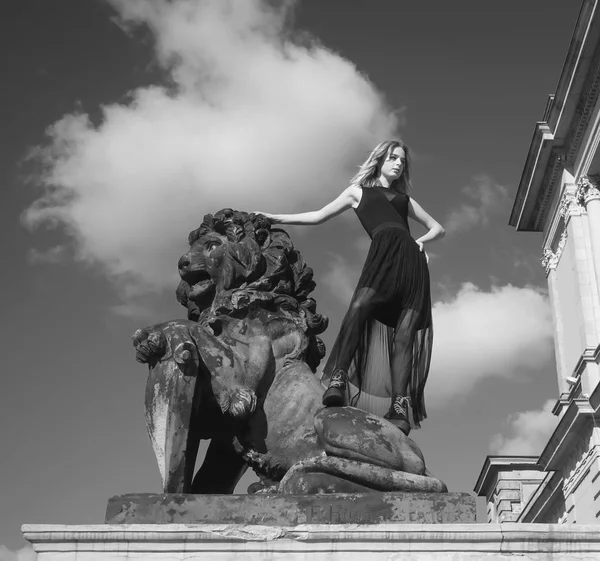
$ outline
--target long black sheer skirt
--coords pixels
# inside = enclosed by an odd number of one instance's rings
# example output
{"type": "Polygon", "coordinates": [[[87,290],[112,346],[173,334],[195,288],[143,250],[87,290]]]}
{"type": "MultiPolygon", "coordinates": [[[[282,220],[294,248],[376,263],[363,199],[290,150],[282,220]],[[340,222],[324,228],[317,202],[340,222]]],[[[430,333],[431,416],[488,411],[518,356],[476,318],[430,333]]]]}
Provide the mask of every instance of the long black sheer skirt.
{"type": "Polygon", "coordinates": [[[322,382],[327,385],[332,374],[339,369],[346,373],[349,381],[347,403],[381,416],[388,411],[395,384],[392,379],[400,377],[400,369],[409,370],[407,393],[411,398],[412,410],[411,425],[416,428],[425,417],[424,390],[429,370],[433,337],[429,272],[425,256],[407,231],[397,227],[384,227],[375,233],[357,286],[322,375],[322,382]]]}

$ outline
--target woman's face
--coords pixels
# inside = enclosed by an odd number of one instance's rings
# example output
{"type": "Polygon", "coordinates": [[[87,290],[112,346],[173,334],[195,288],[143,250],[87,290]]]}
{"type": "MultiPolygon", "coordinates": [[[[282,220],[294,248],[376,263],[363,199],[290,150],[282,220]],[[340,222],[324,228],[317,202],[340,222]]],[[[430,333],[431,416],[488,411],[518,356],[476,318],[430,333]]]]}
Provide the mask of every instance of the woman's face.
{"type": "Polygon", "coordinates": [[[390,182],[391,182],[399,178],[403,173],[405,164],[405,152],[403,148],[398,146],[389,151],[383,162],[380,174],[386,178],[390,182]]]}

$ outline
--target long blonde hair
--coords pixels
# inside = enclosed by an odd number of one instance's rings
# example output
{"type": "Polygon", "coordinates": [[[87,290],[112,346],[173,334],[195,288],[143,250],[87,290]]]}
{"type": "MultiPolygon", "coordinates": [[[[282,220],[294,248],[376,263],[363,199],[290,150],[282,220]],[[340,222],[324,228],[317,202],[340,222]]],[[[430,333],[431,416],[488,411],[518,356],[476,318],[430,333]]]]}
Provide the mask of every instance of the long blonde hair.
{"type": "Polygon", "coordinates": [[[350,183],[362,188],[377,186],[379,179],[380,171],[383,164],[384,160],[390,152],[399,147],[403,149],[405,153],[405,162],[401,176],[392,183],[391,188],[398,192],[409,194],[412,190],[411,175],[411,163],[409,147],[400,140],[387,140],[379,143],[373,150],[367,159],[361,166],[356,174],[352,179],[350,183]]]}

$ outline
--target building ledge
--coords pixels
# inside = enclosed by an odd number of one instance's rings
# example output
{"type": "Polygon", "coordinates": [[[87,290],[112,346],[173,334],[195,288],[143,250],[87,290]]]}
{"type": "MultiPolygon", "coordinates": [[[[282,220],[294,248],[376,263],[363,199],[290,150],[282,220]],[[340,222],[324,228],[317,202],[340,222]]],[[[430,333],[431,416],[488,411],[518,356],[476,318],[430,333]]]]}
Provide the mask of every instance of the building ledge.
{"type": "Polygon", "coordinates": [[[598,0],[584,0],[575,27],[567,55],[554,96],[550,97],[544,113],[543,121],[537,123],[528,153],[509,220],[509,225],[516,227],[518,231],[542,231],[561,175],[560,169],[572,167],[588,127],[598,99],[600,75],[598,43],[600,39],[600,26],[595,25],[598,14],[598,0]]]}
{"type": "Polygon", "coordinates": [[[551,511],[555,504],[558,498],[563,498],[561,491],[563,479],[558,472],[548,472],[545,477],[524,507],[517,520],[520,523],[528,523],[535,522],[543,518],[546,513],[551,511]]]}
{"type": "Polygon", "coordinates": [[[61,561],[75,559],[116,561],[130,559],[215,560],[250,559],[279,559],[284,557],[332,561],[364,558],[374,560],[400,559],[403,555],[415,560],[479,559],[483,558],[512,559],[517,555],[533,559],[569,559],[600,554],[600,534],[598,526],[506,523],[502,524],[415,524],[347,525],[327,524],[290,527],[250,525],[182,525],[178,524],[66,526],[60,525],[26,525],[22,528],[24,536],[43,559],[49,561],[61,561]]]}
{"type": "Polygon", "coordinates": [[[538,461],[538,456],[518,456],[496,455],[488,455],[481,470],[476,483],[474,489],[478,496],[487,496],[487,490],[496,482],[499,471],[535,470],[539,470],[538,461]]]}
{"type": "Polygon", "coordinates": [[[579,438],[581,430],[587,422],[595,416],[595,411],[588,398],[579,398],[572,400],[566,408],[555,429],[539,458],[538,462],[541,468],[545,471],[554,471],[560,468],[565,456],[569,449],[569,445],[573,439],[579,438]]]}

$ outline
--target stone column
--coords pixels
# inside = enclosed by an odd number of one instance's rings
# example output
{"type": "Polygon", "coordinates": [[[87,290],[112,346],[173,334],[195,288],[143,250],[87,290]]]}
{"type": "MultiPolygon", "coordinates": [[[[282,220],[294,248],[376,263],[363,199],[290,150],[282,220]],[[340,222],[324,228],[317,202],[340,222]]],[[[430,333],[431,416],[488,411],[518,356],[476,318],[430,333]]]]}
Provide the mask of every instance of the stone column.
{"type": "Polygon", "coordinates": [[[587,211],[593,258],[593,263],[598,290],[600,290],[600,190],[598,187],[600,184],[600,174],[594,174],[596,175],[582,176],[578,183],[578,188],[576,194],[578,200],[587,211]]]}

